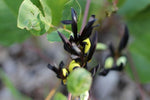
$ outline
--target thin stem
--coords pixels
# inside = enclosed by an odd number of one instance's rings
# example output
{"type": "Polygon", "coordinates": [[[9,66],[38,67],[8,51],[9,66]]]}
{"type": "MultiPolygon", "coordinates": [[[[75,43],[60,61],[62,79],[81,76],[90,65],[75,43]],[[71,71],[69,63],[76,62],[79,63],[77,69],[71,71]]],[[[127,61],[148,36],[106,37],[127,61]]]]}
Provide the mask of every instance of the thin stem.
{"type": "Polygon", "coordinates": [[[51,100],[51,99],[54,95],[56,92],[56,91],[60,84],[60,83],[59,81],[49,93],[45,100],[51,100]]]}
{"type": "Polygon", "coordinates": [[[68,95],[68,100],[71,100],[71,96],[72,96],[70,92],[68,95]]]}
{"type": "Polygon", "coordinates": [[[91,0],[87,0],[85,10],[83,19],[82,23],[82,27],[80,33],[81,33],[86,24],[88,13],[90,5],[91,0]]]}
{"type": "Polygon", "coordinates": [[[144,90],[142,88],[140,83],[138,74],[134,64],[133,60],[131,56],[131,54],[128,50],[127,52],[127,55],[128,57],[131,70],[133,73],[133,78],[134,78],[136,83],[141,95],[141,100],[144,100],[144,90]]]}

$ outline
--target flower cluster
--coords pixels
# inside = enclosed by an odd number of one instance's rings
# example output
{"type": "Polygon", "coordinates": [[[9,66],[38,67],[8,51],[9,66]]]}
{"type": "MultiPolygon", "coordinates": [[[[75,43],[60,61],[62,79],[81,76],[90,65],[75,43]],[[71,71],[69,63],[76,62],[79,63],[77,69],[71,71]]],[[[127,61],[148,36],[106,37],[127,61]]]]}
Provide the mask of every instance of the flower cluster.
{"type": "Polygon", "coordinates": [[[82,32],[79,35],[77,28],[77,16],[75,10],[72,8],[71,10],[72,20],[65,20],[61,22],[66,25],[71,24],[72,28],[73,36],[72,34],[68,40],[63,34],[58,31],[58,33],[64,44],[64,48],[70,55],[72,60],[67,68],[65,68],[63,63],[62,61],[59,65],[59,68],[55,68],[57,67],[50,65],[52,64],[48,64],[48,67],[56,73],[58,78],[62,79],[62,83],[65,84],[66,84],[66,81],[68,74],[77,68],[78,68],[82,67],[87,69],[87,63],[91,60],[96,48],[97,40],[97,33],[96,31],[92,39],[89,38],[92,33],[94,27],[98,26],[93,26],[94,22],[96,21],[95,16],[96,15],[92,15],[89,20],[87,24],[84,28],[82,32]]]}
{"type": "Polygon", "coordinates": [[[48,68],[52,70],[56,73],[57,77],[61,79],[63,84],[66,84],[67,77],[69,74],[70,73],[77,68],[81,68],[81,67],[86,69],[90,72],[93,77],[98,73],[98,75],[106,76],[107,75],[109,71],[114,70],[121,71],[126,64],[127,60],[127,57],[124,55],[122,55],[122,51],[126,46],[128,41],[129,35],[128,30],[126,25],[125,28],[124,34],[121,40],[117,50],[114,50],[114,47],[111,43],[108,47],[111,53],[111,54],[107,56],[104,62],[101,66],[99,64],[91,69],[89,71],[87,65],[90,60],[91,60],[96,48],[97,42],[97,33],[96,31],[92,39],[88,38],[91,36],[93,29],[93,28],[97,26],[98,25],[94,26],[93,25],[96,20],[94,15],[91,16],[87,24],[81,33],[78,33],[77,24],[77,16],[75,11],[72,7],[71,9],[71,12],[72,20],[63,20],[62,23],[66,25],[70,25],[71,23],[73,35],[72,34],[68,40],[62,33],[58,31],[58,33],[64,45],[64,49],[69,53],[72,60],[71,60],[70,64],[66,67],[64,67],[64,65],[63,61],[61,61],[58,68],[50,64],[48,64],[48,68]]]}
{"type": "Polygon", "coordinates": [[[99,75],[105,76],[107,75],[109,71],[113,70],[118,71],[122,71],[127,62],[127,58],[126,55],[122,54],[123,48],[124,50],[127,45],[129,37],[129,34],[127,26],[125,26],[124,31],[123,37],[121,38],[118,48],[115,50],[113,45],[111,44],[108,46],[110,53],[105,59],[103,64],[99,73],[99,75]]]}

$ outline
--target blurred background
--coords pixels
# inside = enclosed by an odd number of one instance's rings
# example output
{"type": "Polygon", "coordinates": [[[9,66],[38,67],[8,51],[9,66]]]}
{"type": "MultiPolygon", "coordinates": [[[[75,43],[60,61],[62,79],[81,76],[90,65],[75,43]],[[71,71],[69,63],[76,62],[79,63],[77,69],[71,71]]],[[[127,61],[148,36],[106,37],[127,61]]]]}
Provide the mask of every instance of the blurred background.
{"type": "MultiPolygon", "coordinates": [[[[92,100],[150,100],[150,51],[149,53],[150,45],[149,47],[150,39],[150,2],[149,0],[91,0],[88,18],[93,14],[95,14],[97,19],[96,23],[100,23],[100,26],[95,29],[98,31],[98,41],[107,44],[111,42],[117,47],[123,33],[125,23],[128,26],[130,35],[128,46],[124,52],[124,53],[128,55],[128,64],[123,72],[113,72],[109,73],[106,77],[102,77],[98,76],[93,81],[91,96],[92,100]],[[118,2],[117,3],[118,10],[115,14],[113,12],[115,8],[113,4],[114,1],[118,2]]],[[[52,63],[58,65],[61,60],[63,60],[67,66],[68,62],[68,54],[64,51],[63,46],[61,42],[51,42],[47,40],[47,34],[57,29],[52,28],[45,34],[40,36],[36,36],[32,35],[29,31],[20,29],[17,26],[17,21],[19,8],[23,0],[0,0],[0,100],[44,100],[52,89],[56,89],[67,95],[67,92],[63,86],[57,85],[60,81],[52,71],[47,68],[47,63],[52,63]]],[[[48,6],[50,7],[52,15],[52,24],[58,27],[63,25],[59,22],[62,20],[63,14],[64,5],[70,0],[45,0],[48,6]]],[[[93,63],[101,63],[102,59],[107,55],[107,51],[103,52],[98,50],[94,55],[93,63]]],[[[80,29],[85,8],[86,0],[73,0],[78,2],[82,10],[80,20],[78,27],[80,29]]],[[[40,1],[36,0],[31,0],[33,4],[34,4],[38,7],[40,1]]]]}

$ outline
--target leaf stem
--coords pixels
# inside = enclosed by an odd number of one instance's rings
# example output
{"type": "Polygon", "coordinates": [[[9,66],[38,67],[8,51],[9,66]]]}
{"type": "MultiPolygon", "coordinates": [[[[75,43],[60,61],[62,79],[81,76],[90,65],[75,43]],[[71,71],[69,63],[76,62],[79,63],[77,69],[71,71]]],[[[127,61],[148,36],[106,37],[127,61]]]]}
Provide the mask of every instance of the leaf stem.
{"type": "Polygon", "coordinates": [[[80,32],[80,34],[85,26],[87,19],[89,9],[91,0],[87,0],[85,10],[83,19],[82,23],[82,27],[80,32]]]}

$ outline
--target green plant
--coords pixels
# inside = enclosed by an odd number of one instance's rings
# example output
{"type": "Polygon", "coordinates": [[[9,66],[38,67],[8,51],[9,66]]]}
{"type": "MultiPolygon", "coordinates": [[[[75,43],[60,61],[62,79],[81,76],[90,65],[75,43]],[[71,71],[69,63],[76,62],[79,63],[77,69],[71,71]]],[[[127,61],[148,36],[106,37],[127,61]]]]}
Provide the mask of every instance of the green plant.
{"type": "MultiPolygon", "coordinates": [[[[15,43],[22,42],[27,38],[28,38],[33,35],[38,36],[45,34],[47,34],[47,37],[48,41],[53,42],[57,42],[61,41],[61,38],[57,38],[60,36],[56,33],[58,31],[63,34],[66,38],[69,38],[70,34],[73,34],[70,30],[70,26],[65,27],[59,27],[61,26],[60,21],[63,20],[69,20],[71,19],[71,15],[70,8],[73,7],[77,13],[78,19],[78,29],[81,30],[82,19],[83,17],[83,12],[88,9],[85,9],[86,0],[70,0],[68,3],[67,0],[59,0],[57,3],[56,0],[14,0],[16,1],[8,0],[1,0],[0,3],[0,13],[1,11],[0,18],[0,44],[7,46],[12,44],[15,43]],[[19,28],[15,27],[18,26],[19,28]],[[57,31],[56,30],[57,27],[57,31]]],[[[118,8],[117,14],[121,15],[123,17],[129,28],[130,36],[130,41],[128,46],[129,66],[130,67],[126,67],[129,74],[131,74],[131,77],[137,77],[134,79],[140,83],[148,83],[150,80],[148,76],[150,72],[149,62],[150,58],[149,49],[149,42],[150,34],[149,36],[150,28],[149,30],[150,23],[149,25],[150,21],[149,17],[150,13],[149,11],[150,7],[149,8],[150,1],[148,0],[134,0],[98,0],[93,0],[90,2],[91,6],[89,12],[88,17],[93,14],[95,14],[100,21],[106,18],[105,14],[105,10],[110,17],[114,10],[116,10],[116,5],[118,8]],[[106,5],[106,1],[107,3],[109,5],[106,5]],[[137,73],[138,74],[133,74],[133,73],[137,73]],[[131,68],[132,70],[129,69],[131,68]]],[[[98,42],[96,48],[102,50],[106,50],[109,46],[99,43],[98,42]]],[[[93,69],[92,71],[94,74],[97,69],[93,69]]],[[[113,62],[110,58],[108,62],[113,62]]]]}

